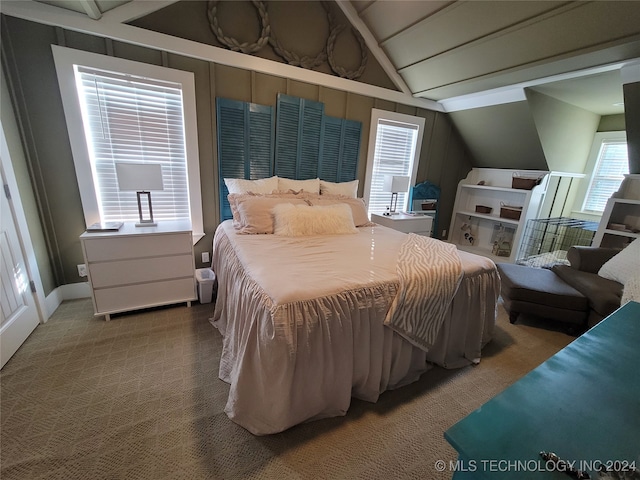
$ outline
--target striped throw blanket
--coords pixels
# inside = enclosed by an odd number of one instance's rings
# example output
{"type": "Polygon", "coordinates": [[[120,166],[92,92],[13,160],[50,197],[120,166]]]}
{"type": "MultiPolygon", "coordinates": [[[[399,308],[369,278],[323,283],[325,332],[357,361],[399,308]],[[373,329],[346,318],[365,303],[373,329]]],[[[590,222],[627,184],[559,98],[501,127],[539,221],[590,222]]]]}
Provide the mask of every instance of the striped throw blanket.
{"type": "Polygon", "coordinates": [[[416,346],[426,351],[435,343],[441,326],[462,278],[462,265],[455,246],[438,240],[410,233],[402,245],[399,254],[397,269],[400,281],[399,290],[388,312],[384,323],[416,346]]]}

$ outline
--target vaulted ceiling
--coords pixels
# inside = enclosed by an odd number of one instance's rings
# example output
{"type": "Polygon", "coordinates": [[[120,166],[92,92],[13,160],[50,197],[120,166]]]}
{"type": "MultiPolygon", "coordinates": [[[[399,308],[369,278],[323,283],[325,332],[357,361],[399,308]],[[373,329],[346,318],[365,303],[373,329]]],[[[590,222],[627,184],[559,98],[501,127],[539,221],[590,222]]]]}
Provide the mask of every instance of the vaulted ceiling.
{"type": "Polygon", "coordinates": [[[373,52],[387,58],[393,75],[396,71],[401,85],[413,95],[439,101],[455,110],[458,100],[499,92],[506,93],[511,86],[530,86],[552,96],[602,115],[623,112],[620,66],[637,61],[640,56],[640,1],[423,1],[353,0],[349,2],[338,2],[354,25],[360,29],[373,52]]]}
{"type": "MultiPolygon", "coordinates": [[[[524,100],[523,87],[529,87],[556,98],[601,115],[623,113],[621,66],[640,63],[640,1],[565,1],[403,0],[337,0],[338,4],[351,22],[361,33],[370,49],[399,90],[409,95],[437,101],[450,111],[513,100],[518,95],[524,100]]],[[[98,20],[104,12],[133,1],[139,2],[148,0],[37,0],[44,3],[76,11],[98,20]]],[[[173,1],[157,1],[159,8],[173,1]]]]}

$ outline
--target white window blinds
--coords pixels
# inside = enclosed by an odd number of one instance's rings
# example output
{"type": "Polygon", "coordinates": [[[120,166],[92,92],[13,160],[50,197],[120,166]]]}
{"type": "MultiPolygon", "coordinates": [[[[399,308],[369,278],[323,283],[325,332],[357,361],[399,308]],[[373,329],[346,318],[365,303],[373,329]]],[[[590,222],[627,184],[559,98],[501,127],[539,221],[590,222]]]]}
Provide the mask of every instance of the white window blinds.
{"type": "MultiPolygon", "coordinates": [[[[378,120],[370,191],[368,205],[369,214],[385,212],[390,203],[391,193],[384,191],[383,186],[385,175],[394,175],[411,176],[412,172],[418,135],[418,125],[407,124],[384,119],[378,120]]],[[[398,192],[398,210],[406,210],[408,192],[398,192]]]]}
{"type": "Polygon", "coordinates": [[[138,221],[136,192],[119,191],[115,168],[115,162],[140,163],[156,163],[162,166],[164,190],[152,192],[154,219],[159,220],[190,219],[190,215],[182,93],[180,84],[108,72],[76,65],[75,73],[94,182],[102,221],[138,221]]]}
{"type": "Polygon", "coordinates": [[[629,173],[628,157],[626,141],[603,141],[601,145],[593,175],[587,192],[583,211],[603,212],[608,199],[618,190],[625,174],[629,173]]]}

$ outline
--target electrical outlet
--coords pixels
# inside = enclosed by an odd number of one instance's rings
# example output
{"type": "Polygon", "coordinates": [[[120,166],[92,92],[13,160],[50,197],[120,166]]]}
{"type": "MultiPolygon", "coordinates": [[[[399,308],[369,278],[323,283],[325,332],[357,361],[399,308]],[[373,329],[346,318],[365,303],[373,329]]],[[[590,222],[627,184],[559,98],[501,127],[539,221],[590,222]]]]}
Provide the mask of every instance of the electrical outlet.
{"type": "Polygon", "coordinates": [[[209,254],[209,252],[202,252],[202,263],[209,263],[210,259],[209,254]]]}
{"type": "Polygon", "coordinates": [[[442,231],[442,238],[446,238],[447,231],[446,229],[442,231]]]}
{"type": "Polygon", "coordinates": [[[85,264],[79,264],[78,266],[77,264],[78,274],[81,277],[86,277],[87,275],[87,269],[85,264]]]}

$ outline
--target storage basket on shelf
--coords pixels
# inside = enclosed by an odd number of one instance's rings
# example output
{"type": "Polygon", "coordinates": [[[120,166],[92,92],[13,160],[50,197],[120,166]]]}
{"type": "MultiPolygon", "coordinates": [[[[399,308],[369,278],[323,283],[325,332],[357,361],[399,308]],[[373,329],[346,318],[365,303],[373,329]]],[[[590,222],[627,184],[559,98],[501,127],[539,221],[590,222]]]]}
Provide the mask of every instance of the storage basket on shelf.
{"type": "Polygon", "coordinates": [[[511,219],[515,220],[519,220],[522,212],[523,206],[517,206],[501,205],[500,212],[500,217],[503,218],[511,219]]]}
{"type": "Polygon", "coordinates": [[[492,212],[492,208],[487,206],[481,205],[476,205],[475,209],[476,213],[489,214],[492,212]]]}
{"type": "Polygon", "coordinates": [[[537,177],[529,177],[521,175],[517,173],[514,173],[512,179],[512,188],[517,189],[531,190],[542,181],[543,176],[537,177]]]}

